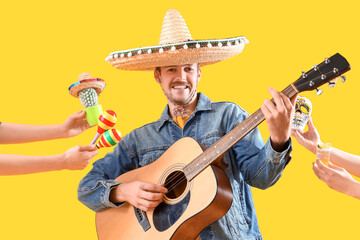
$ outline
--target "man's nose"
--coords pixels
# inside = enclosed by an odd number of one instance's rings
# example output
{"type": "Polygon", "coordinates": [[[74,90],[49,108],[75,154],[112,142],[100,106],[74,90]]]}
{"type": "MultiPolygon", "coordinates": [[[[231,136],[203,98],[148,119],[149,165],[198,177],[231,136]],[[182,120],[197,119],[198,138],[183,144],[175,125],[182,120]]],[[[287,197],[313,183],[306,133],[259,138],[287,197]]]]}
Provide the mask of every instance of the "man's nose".
{"type": "Polygon", "coordinates": [[[185,80],[186,78],[186,71],[183,69],[181,69],[177,71],[177,77],[181,80],[185,80]]]}

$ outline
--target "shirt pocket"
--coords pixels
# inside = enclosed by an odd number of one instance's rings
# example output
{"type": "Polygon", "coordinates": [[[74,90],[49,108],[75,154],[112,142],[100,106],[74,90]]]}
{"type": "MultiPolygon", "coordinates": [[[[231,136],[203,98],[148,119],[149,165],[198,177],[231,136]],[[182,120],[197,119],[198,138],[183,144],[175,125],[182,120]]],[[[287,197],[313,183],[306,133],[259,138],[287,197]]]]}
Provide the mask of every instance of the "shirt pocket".
{"type": "Polygon", "coordinates": [[[199,139],[198,140],[201,144],[205,145],[207,148],[211,146],[218,141],[221,137],[225,135],[226,134],[220,131],[213,131],[204,135],[199,139]]]}
{"type": "Polygon", "coordinates": [[[157,160],[168,148],[169,147],[161,147],[159,148],[147,150],[139,154],[139,165],[142,167],[147,165],[157,160]]]}

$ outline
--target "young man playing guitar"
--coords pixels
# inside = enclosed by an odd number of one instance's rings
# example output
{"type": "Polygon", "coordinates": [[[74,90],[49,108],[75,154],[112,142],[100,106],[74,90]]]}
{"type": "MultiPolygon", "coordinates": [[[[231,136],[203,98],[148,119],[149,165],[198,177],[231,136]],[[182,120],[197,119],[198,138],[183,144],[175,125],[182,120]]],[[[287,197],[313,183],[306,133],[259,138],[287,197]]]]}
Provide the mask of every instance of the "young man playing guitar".
{"type": "MultiPolygon", "coordinates": [[[[164,203],[167,194],[171,186],[163,182],[151,182],[140,180],[123,181],[116,178],[121,175],[157,162],[162,155],[167,156],[168,149],[177,141],[185,137],[190,137],[207,147],[214,145],[221,138],[250,115],[241,108],[231,102],[213,102],[203,94],[197,92],[197,85],[201,76],[200,66],[214,63],[236,55],[240,53],[246,41],[244,37],[212,41],[192,41],[187,28],[182,39],[175,39],[179,34],[173,33],[185,28],[176,25],[185,24],[177,10],[169,10],[165,17],[160,40],[160,46],[126,51],[114,53],[109,61],[117,68],[127,70],[144,70],[155,69],[154,74],[155,80],[160,84],[168,103],[159,120],[134,130],[123,138],[111,153],[94,163],[93,168],[81,181],[78,190],[79,200],[99,214],[112,209],[120,209],[130,206],[147,215],[147,220],[151,222],[148,227],[139,227],[141,234],[150,234],[156,228],[160,235],[153,237],[136,236],[136,233],[121,236],[107,233],[103,235],[98,232],[100,239],[173,239],[176,234],[165,235],[166,231],[176,225],[181,216],[174,220],[161,220],[158,224],[156,207],[164,203]]],[[[224,213],[225,215],[196,234],[202,239],[262,239],[257,222],[250,186],[265,189],[276,183],[290,159],[291,146],[290,133],[295,97],[291,100],[282,93],[270,88],[268,89],[275,101],[265,100],[261,108],[266,120],[270,134],[270,138],[265,145],[257,127],[234,145],[222,156],[222,163],[233,194],[231,206],[224,213]]],[[[116,231],[124,232],[129,230],[132,220],[125,216],[120,219],[124,221],[116,231]]],[[[179,213],[188,210],[177,209],[165,219],[170,219],[179,213]]],[[[173,153],[174,158],[181,152],[193,151],[185,148],[173,153]]],[[[197,185],[188,182],[190,191],[195,190],[197,185]]],[[[187,202],[183,208],[192,208],[193,205],[187,202]]],[[[153,174],[151,171],[137,175],[153,174]]],[[[191,193],[190,200],[197,194],[191,193]]],[[[200,183],[205,187],[207,181],[200,183]]],[[[135,213],[130,209],[130,215],[135,213]]],[[[113,218],[115,225],[118,221],[113,218]]]]}

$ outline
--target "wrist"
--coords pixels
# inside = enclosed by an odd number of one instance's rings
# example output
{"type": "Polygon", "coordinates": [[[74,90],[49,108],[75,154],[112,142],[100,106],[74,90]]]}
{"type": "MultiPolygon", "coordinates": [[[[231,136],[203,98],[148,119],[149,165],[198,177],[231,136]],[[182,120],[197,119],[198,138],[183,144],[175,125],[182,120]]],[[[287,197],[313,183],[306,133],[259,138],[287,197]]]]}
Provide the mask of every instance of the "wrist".
{"type": "Polygon", "coordinates": [[[287,149],[290,143],[290,138],[286,139],[285,141],[283,140],[279,140],[277,141],[272,139],[272,137],[270,137],[270,139],[271,147],[277,152],[281,152],[287,149]]]}
{"type": "Polygon", "coordinates": [[[60,124],[59,124],[56,126],[59,131],[59,138],[68,138],[69,136],[67,129],[64,124],[64,123],[60,124]]]}
{"type": "Polygon", "coordinates": [[[126,201],[122,196],[121,192],[121,188],[123,184],[123,183],[120,184],[115,187],[116,188],[111,189],[109,197],[110,202],[114,203],[115,204],[121,203],[126,201]]]}
{"type": "Polygon", "coordinates": [[[63,153],[62,153],[58,155],[56,155],[57,157],[57,162],[60,169],[69,169],[67,158],[68,158],[66,152],[65,152],[63,153]]]}

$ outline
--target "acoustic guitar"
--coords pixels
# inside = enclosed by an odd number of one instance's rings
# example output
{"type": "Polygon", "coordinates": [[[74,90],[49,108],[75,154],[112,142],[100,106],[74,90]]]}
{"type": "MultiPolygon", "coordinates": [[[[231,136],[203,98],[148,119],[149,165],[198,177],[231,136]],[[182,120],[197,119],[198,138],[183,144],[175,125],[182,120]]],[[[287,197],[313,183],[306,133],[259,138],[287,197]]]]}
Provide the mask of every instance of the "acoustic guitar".
{"type": "MultiPolygon", "coordinates": [[[[232,190],[220,160],[223,154],[236,143],[244,137],[264,120],[264,116],[259,109],[206,150],[194,139],[186,137],[177,141],[156,161],[144,167],[133,170],[121,175],[114,180],[121,182],[128,182],[137,180],[159,184],[164,184],[168,191],[163,198],[163,202],[152,211],[145,212],[127,203],[118,208],[112,208],[96,213],[96,227],[99,240],[149,240],[170,239],[174,240],[195,239],[203,229],[225,215],[232,203],[232,190]]],[[[300,92],[316,89],[328,81],[330,86],[334,84],[333,79],[341,76],[344,82],[345,78],[341,75],[351,68],[346,59],[337,53],[301,75],[299,79],[281,91],[289,98],[300,92]]]]}

